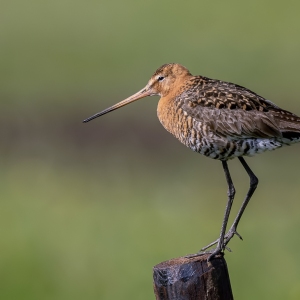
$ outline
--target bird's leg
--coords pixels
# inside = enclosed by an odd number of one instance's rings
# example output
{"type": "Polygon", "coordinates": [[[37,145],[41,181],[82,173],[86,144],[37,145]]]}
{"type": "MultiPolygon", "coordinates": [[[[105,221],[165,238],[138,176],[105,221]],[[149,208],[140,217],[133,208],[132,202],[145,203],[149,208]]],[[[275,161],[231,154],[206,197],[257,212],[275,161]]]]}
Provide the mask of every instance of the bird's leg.
{"type": "MultiPolygon", "coordinates": [[[[225,235],[224,240],[224,245],[223,247],[228,249],[229,250],[226,246],[235,234],[242,240],[242,237],[238,234],[237,229],[238,224],[244,211],[252,196],[258,184],[258,179],[248,165],[245,160],[241,157],[239,157],[239,159],[248,174],[250,178],[250,187],[248,191],[244,201],[234,221],[227,234],[225,235]]],[[[219,239],[204,247],[200,251],[204,251],[220,241],[219,240],[219,239]]]]}
{"type": "Polygon", "coordinates": [[[241,238],[241,237],[236,231],[238,224],[245,209],[258,185],[258,179],[248,165],[244,159],[245,158],[239,157],[239,159],[248,174],[250,178],[250,187],[245,198],[239,211],[233,223],[228,232],[225,236],[225,239],[224,246],[226,246],[232,237],[236,234],[241,238]]]}
{"type": "Polygon", "coordinates": [[[198,254],[191,255],[190,257],[207,253],[211,253],[208,259],[210,260],[215,256],[220,253],[225,249],[231,250],[226,246],[235,234],[241,239],[243,238],[237,233],[237,227],[245,209],[258,185],[258,179],[248,165],[245,160],[240,156],[239,159],[250,178],[250,187],[248,191],[240,209],[234,221],[227,234],[224,236],[223,232],[225,232],[231,207],[235,193],[235,191],[230,175],[226,161],[222,161],[225,174],[229,189],[228,190],[228,202],[226,207],[224,219],[221,230],[220,238],[206,246],[202,248],[198,254]],[[216,244],[218,244],[216,248],[209,251],[205,252],[205,250],[216,244]]]}
{"type": "Polygon", "coordinates": [[[215,256],[221,253],[225,249],[226,245],[224,241],[225,234],[226,228],[228,221],[230,212],[235,194],[235,190],[231,177],[228,167],[227,161],[222,161],[222,163],[226,179],[228,186],[228,201],[226,206],[225,213],[222,225],[219,239],[212,243],[201,249],[199,254],[203,251],[211,247],[212,245],[217,244],[217,247],[210,252],[211,254],[208,259],[209,260],[213,258],[215,256]]]}

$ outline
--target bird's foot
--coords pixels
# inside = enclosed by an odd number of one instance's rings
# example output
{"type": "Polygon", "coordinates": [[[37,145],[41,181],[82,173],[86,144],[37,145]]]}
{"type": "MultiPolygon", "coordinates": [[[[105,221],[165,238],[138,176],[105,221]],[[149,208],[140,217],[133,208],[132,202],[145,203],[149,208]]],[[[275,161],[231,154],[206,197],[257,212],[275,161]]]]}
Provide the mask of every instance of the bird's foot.
{"type": "MultiPolygon", "coordinates": [[[[234,228],[230,228],[228,232],[224,237],[224,242],[222,247],[219,247],[223,250],[227,249],[230,253],[231,251],[231,250],[227,245],[231,239],[232,239],[234,235],[236,235],[242,240],[243,240],[240,234],[234,228]]],[[[201,248],[200,252],[207,250],[207,249],[216,244],[220,242],[218,241],[221,239],[218,239],[208,245],[202,248],[201,248]]]]}
{"type": "Polygon", "coordinates": [[[184,257],[189,258],[191,258],[204,255],[209,254],[210,254],[207,260],[208,262],[212,260],[215,256],[222,255],[223,257],[224,253],[223,250],[217,247],[218,248],[211,249],[207,251],[200,251],[194,254],[191,254],[184,257]]]}
{"type": "Polygon", "coordinates": [[[202,248],[199,252],[185,256],[186,258],[190,258],[208,254],[210,254],[210,255],[207,260],[207,261],[211,261],[215,256],[220,255],[224,255],[224,251],[225,249],[229,251],[229,252],[233,252],[232,251],[227,245],[234,235],[236,235],[242,240],[243,240],[241,236],[236,230],[233,226],[224,237],[224,241],[222,245],[220,245],[220,238],[216,240],[208,245],[202,248]],[[211,247],[217,243],[217,247],[209,250],[206,250],[211,247]]]}
{"type": "Polygon", "coordinates": [[[191,258],[204,255],[209,254],[211,254],[213,249],[206,251],[200,251],[196,253],[192,254],[190,254],[183,257],[187,258],[191,258]]]}

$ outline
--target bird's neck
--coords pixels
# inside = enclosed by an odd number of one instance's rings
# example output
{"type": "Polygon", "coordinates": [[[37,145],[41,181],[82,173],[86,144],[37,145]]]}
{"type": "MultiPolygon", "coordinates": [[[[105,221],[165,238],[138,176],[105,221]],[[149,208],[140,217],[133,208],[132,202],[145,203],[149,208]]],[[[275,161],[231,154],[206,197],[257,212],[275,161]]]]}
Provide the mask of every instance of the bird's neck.
{"type": "Polygon", "coordinates": [[[177,107],[173,97],[162,97],[159,101],[157,109],[157,115],[160,122],[166,130],[173,134],[174,135],[176,135],[175,131],[174,131],[176,127],[176,122],[178,122],[177,117],[177,107]]]}
{"type": "Polygon", "coordinates": [[[191,79],[195,77],[188,75],[186,77],[182,78],[174,84],[172,88],[167,95],[163,95],[160,99],[158,104],[157,111],[158,118],[164,128],[178,138],[180,134],[179,129],[182,120],[178,120],[182,117],[181,100],[180,95],[186,88],[189,84],[191,79]]]}

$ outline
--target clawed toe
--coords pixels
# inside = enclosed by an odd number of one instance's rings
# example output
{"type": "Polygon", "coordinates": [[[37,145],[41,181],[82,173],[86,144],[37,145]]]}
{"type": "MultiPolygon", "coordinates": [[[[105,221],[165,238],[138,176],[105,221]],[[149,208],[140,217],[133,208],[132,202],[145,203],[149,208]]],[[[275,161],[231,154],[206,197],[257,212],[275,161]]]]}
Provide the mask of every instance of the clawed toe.
{"type": "MultiPolygon", "coordinates": [[[[220,255],[224,255],[223,251],[221,250],[223,249],[216,248],[215,249],[211,249],[208,251],[200,251],[194,254],[187,255],[184,257],[189,258],[191,258],[203,255],[210,254],[207,260],[207,261],[211,261],[215,256],[220,255]]],[[[229,248],[228,249],[231,251],[229,248]]]]}
{"type": "Polygon", "coordinates": [[[219,241],[219,239],[216,240],[208,245],[200,249],[200,253],[202,251],[204,251],[209,248],[218,243],[219,241]]]}
{"type": "Polygon", "coordinates": [[[241,241],[242,240],[243,240],[242,236],[235,230],[234,229],[230,229],[226,235],[224,237],[224,241],[225,247],[233,237],[235,235],[237,235],[241,241]]]}
{"type": "Polygon", "coordinates": [[[202,248],[201,249],[199,252],[185,256],[186,258],[190,258],[199,256],[207,254],[211,254],[210,255],[207,260],[210,261],[216,256],[219,255],[223,255],[225,249],[230,252],[232,252],[232,251],[227,245],[234,235],[236,235],[242,240],[243,240],[241,236],[236,230],[232,229],[231,228],[225,236],[224,235],[224,239],[223,243],[220,243],[220,240],[221,239],[218,239],[206,246],[202,248]],[[211,249],[207,251],[206,250],[214,245],[217,244],[217,247],[213,249],[211,249]],[[219,243],[221,244],[220,246],[219,243]]]}
{"type": "Polygon", "coordinates": [[[185,258],[191,258],[204,255],[209,254],[211,254],[213,249],[209,251],[200,251],[194,254],[190,254],[185,256],[185,258]]]}
{"type": "Polygon", "coordinates": [[[232,252],[231,248],[230,248],[227,246],[225,246],[225,248],[228,252],[232,252]]]}
{"type": "Polygon", "coordinates": [[[241,240],[243,240],[242,236],[236,231],[233,233],[238,236],[241,240]]]}
{"type": "MultiPolygon", "coordinates": [[[[234,235],[236,235],[242,240],[243,240],[242,236],[235,230],[234,229],[230,229],[226,235],[224,237],[224,242],[222,246],[215,248],[220,248],[220,251],[224,251],[226,248],[229,252],[233,252],[232,251],[227,245],[231,239],[232,239],[234,235]]],[[[220,239],[218,239],[208,245],[202,248],[201,249],[199,253],[201,253],[203,252],[214,245],[219,243],[220,239]]],[[[209,252],[211,252],[210,250],[209,252]]]]}

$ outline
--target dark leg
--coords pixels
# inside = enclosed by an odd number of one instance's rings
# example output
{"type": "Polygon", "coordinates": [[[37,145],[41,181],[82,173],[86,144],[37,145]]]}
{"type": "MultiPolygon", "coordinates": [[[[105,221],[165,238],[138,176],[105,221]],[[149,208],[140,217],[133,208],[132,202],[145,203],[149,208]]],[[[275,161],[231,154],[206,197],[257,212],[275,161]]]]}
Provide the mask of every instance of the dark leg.
{"type": "Polygon", "coordinates": [[[258,179],[252,171],[244,159],[245,158],[239,157],[239,159],[248,174],[250,178],[250,187],[239,211],[233,223],[225,237],[225,241],[224,246],[226,246],[235,233],[236,234],[241,238],[237,233],[236,230],[239,222],[242,216],[245,209],[258,185],[258,179]]]}
{"type": "Polygon", "coordinates": [[[224,232],[225,232],[229,216],[230,211],[235,193],[235,190],[232,182],[227,163],[226,161],[222,161],[223,166],[226,178],[228,185],[228,202],[226,207],[224,219],[222,225],[221,231],[219,239],[202,248],[199,253],[187,256],[187,257],[191,257],[199,255],[206,253],[211,253],[208,259],[209,261],[215,256],[223,252],[226,247],[229,250],[226,246],[235,234],[241,239],[243,238],[238,234],[236,230],[240,220],[246,207],[250,200],[258,184],[258,179],[252,171],[246,162],[241,156],[239,159],[250,178],[250,187],[248,191],[240,209],[234,221],[227,234],[224,237],[224,232]],[[217,248],[206,252],[202,252],[209,248],[217,243],[217,248]]]}
{"type": "Polygon", "coordinates": [[[218,254],[222,252],[225,248],[227,243],[224,241],[226,237],[225,234],[226,229],[233,201],[235,194],[235,190],[231,177],[228,167],[227,161],[222,161],[222,165],[224,170],[225,175],[228,186],[228,201],[226,206],[225,213],[222,225],[219,239],[210,244],[205,247],[202,248],[199,253],[194,254],[186,256],[188,257],[192,257],[200,255],[207,253],[211,253],[211,254],[208,259],[209,260],[218,254]],[[209,248],[215,244],[217,244],[217,247],[208,252],[202,252],[205,250],[209,248]]]}
{"type": "MultiPolygon", "coordinates": [[[[236,230],[239,222],[243,213],[253,194],[258,184],[258,179],[249,167],[248,165],[242,157],[239,157],[239,159],[248,174],[250,178],[250,187],[239,211],[233,223],[228,232],[225,236],[223,242],[223,251],[226,247],[226,246],[234,235],[235,234],[241,239],[243,238],[238,234],[236,230]]],[[[202,251],[205,250],[218,243],[216,250],[218,249],[220,243],[220,239],[219,239],[204,247],[200,250],[202,251]]],[[[213,254],[214,255],[215,250],[210,257],[211,259],[213,254]]]]}
{"type": "Polygon", "coordinates": [[[225,213],[222,225],[219,239],[218,239],[210,244],[202,248],[200,251],[203,251],[218,243],[218,244],[217,248],[224,243],[224,237],[229,217],[230,212],[235,194],[235,190],[231,177],[228,167],[227,161],[222,161],[223,168],[228,186],[228,193],[227,191],[228,197],[228,201],[225,209],[225,213]]]}
{"type": "MultiPolygon", "coordinates": [[[[226,246],[224,242],[224,238],[227,225],[232,205],[235,194],[235,190],[231,177],[228,167],[227,161],[222,161],[222,163],[226,179],[228,186],[228,201],[226,206],[225,213],[221,229],[220,236],[218,240],[216,250],[215,248],[210,256],[209,255],[208,261],[216,255],[222,252],[226,246]]],[[[209,247],[205,247],[203,250],[207,249],[209,247]]]]}

